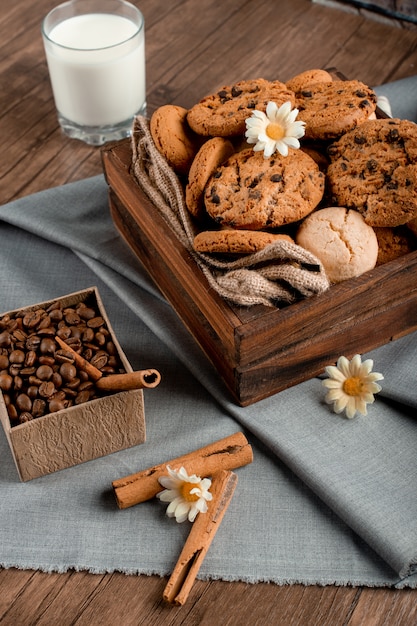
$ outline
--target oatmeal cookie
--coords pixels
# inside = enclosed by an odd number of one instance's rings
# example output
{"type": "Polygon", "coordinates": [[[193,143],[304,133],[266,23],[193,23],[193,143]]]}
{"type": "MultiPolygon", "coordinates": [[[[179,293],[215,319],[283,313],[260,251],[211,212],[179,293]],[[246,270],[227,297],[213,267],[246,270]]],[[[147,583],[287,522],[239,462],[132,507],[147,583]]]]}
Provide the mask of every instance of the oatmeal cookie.
{"type": "Polygon", "coordinates": [[[377,227],[394,227],[404,224],[417,217],[417,125],[411,121],[387,118],[367,121],[358,128],[349,132],[329,147],[328,151],[331,161],[327,171],[327,178],[330,195],[334,203],[356,209],[362,214],[367,224],[377,227]]]}
{"type": "Polygon", "coordinates": [[[376,108],[376,96],[372,89],[361,82],[356,80],[348,81],[341,81],[337,80],[330,82],[322,82],[311,85],[296,92],[296,107],[300,110],[297,119],[306,123],[305,132],[305,139],[324,140],[333,140],[366,121],[376,108]]]}
{"type": "Polygon", "coordinates": [[[322,198],[324,190],[324,175],[312,158],[301,150],[290,149],[287,157],[275,154],[266,159],[262,153],[247,149],[233,155],[218,168],[207,184],[205,194],[205,206],[208,213],[217,223],[225,227],[241,229],[258,230],[274,228],[298,221],[310,213],[318,204],[322,198]]]}
{"type": "Polygon", "coordinates": [[[285,84],[279,81],[270,81],[263,79],[256,79],[237,82],[233,85],[222,87],[217,93],[209,95],[193,106],[188,113],[187,118],[190,127],[197,133],[204,136],[235,136],[244,133],[246,128],[245,121],[252,113],[254,109],[265,111],[269,101],[274,101],[279,106],[288,101],[294,106],[295,97],[293,92],[287,88],[285,84]]]}

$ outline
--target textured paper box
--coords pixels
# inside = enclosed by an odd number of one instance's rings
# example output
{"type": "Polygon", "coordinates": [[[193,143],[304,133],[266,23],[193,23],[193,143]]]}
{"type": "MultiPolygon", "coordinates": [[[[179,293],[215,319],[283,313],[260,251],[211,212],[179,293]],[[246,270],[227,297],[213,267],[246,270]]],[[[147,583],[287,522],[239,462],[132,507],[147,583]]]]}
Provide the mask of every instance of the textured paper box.
{"type": "MultiPolygon", "coordinates": [[[[135,390],[116,393],[40,417],[28,422],[11,427],[3,397],[0,393],[0,420],[9,443],[20,479],[26,481],[127,448],[143,443],[146,437],[143,390],[135,390]]],[[[125,370],[129,373],[132,369],[115,336],[96,288],[92,287],[51,301],[37,304],[20,310],[27,311],[40,307],[48,307],[52,302],[61,301],[64,306],[72,306],[81,302],[93,303],[104,319],[125,370]]]]}

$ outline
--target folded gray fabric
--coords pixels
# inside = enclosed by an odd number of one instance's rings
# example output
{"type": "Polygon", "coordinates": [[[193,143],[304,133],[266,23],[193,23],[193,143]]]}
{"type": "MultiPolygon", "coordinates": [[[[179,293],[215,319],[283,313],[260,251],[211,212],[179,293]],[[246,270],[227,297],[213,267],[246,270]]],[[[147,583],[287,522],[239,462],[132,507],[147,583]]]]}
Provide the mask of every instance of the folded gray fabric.
{"type": "Polygon", "coordinates": [[[0,515],[1,565],[47,569],[87,568],[93,571],[112,571],[168,573],[175,560],[187,529],[167,519],[161,503],[151,502],[118,512],[109,489],[112,480],[189,451],[243,428],[255,448],[255,463],[239,470],[239,488],[200,575],[257,581],[415,586],[417,577],[411,575],[416,553],[415,453],[417,442],[417,425],[410,408],[417,405],[414,381],[416,333],[371,353],[377,370],[385,374],[384,388],[366,417],[351,421],[335,415],[323,402],[324,392],[317,378],[244,409],[233,404],[215,371],[114,229],[108,212],[106,184],[101,176],[21,199],[1,208],[0,282],[2,311],[52,298],[97,284],[118,337],[135,367],[155,367],[162,372],[163,383],[145,395],[148,436],[147,444],[24,484],[19,484],[5,437],[1,435],[2,460],[0,482],[3,503],[0,515]]]}
{"type": "Polygon", "coordinates": [[[147,443],[25,484],[20,484],[4,434],[0,432],[1,463],[0,468],[0,566],[64,571],[68,568],[166,575],[172,569],[190,527],[167,519],[163,504],[155,500],[121,511],[117,509],[110,487],[113,480],[184,453],[242,429],[254,447],[254,463],[237,471],[239,479],[236,494],[200,572],[200,577],[233,580],[335,584],[417,586],[417,514],[415,453],[417,448],[416,332],[364,356],[374,358],[375,370],[384,374],[383,389],[365,417],[349,420],[335,414],[324,402],[325,391],[317,377],[244,409],[234,404],[211,365],[115,230],[108,211],[107,188],[102,176],[39,193],[0,208],[0,312],[97,285],[121,344],[135,367],[156,367],[163,375],[159,388],[145,391],[147,443]]]}

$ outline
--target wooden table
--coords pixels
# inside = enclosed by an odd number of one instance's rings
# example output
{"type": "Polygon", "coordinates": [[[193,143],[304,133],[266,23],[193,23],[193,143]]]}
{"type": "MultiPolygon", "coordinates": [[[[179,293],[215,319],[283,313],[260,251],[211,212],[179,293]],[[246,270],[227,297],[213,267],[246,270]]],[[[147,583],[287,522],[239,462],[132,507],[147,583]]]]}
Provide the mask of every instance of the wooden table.
{"type": "MultiPolygon", "coordinates": [[[[335,66],[348,77],[357,78],[372,86],[414,74],[417,66],[417,29],[408,30],[303,0],[140,0],[136,2],[146,17],[148,114],[164,103],[173,103],[188,107],[212,90],[240,79],[259,77],[286,80],[304,69],[335,66]]],[[[0,624],[18,626],[145,625],[281,625],[348,626],[417,624],[417,591],[406,590],[305,586],[197,581],[185,606],[178,608],[165,605],[160,597],[167,581],[156,576],[126,576],[119,573],[100,575],[73,571],[63,574],[0,569],[0,624]]],[[[0,74],[2,88],[0,94],[0,136],[2,144],[0,170],[0,199],[1,203],[47,188],[101,173],[100,150],[63,136],[58,126],[40,34],[40,23],[47,11],[57,4],[56,0],[2,0],[0,16],[0,74]]]]}

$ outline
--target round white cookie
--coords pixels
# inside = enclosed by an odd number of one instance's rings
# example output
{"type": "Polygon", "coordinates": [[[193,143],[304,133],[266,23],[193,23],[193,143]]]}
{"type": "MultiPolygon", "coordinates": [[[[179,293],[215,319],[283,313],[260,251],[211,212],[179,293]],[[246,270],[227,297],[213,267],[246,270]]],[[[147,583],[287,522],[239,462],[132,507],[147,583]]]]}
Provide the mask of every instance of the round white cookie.
{"type": "Polygon", "coordinates": [[[328,207],[314,212],[304,219],[299,228],[296,235],[296,243],[314,254],[322,263],[328,278],[334,284],[357,276],[375,267],[378,256],[378,241],[373,228],[365,223],[364,219],[359,212],[341,207],[328,207]]]}

